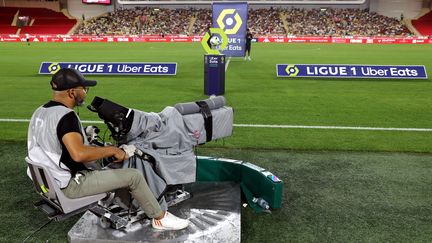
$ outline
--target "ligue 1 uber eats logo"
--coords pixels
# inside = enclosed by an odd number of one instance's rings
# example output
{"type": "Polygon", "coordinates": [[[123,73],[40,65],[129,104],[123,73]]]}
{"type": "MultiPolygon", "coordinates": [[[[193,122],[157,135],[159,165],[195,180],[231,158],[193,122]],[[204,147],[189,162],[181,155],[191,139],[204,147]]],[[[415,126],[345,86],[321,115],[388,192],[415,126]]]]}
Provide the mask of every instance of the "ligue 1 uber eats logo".
{"type": "Polygon", "coordinates": [[[57,63],[53,63],[49,65],[48,70],[51,74],[53,74],[57,72],[57,71],[61,69],[60,65],[57,63]]]}
{"type": "MultiPolygon", "coordinates": [[[[209,54],[217,55],[220,54],[220,50],[224,50],[228,44],[228,38],[224,31],[222,29],[218,28],[210,28],[208,33],[207,31],[201,42],[202,45],[205,51],[209,54]],[[215,45],[216,49],[212,49],[212,47],[208,45],[208,41],[212,42],[213,39],[212,38],[216,39],[217,36],[219,36],[219,45],[215,45]]],[[[212,43],[210,44],[213,45],[212,43]]]]}
{"type": "Polygon", "coordinates": [[[240,28],[242,24],[242,20],[240,16],[236,11],[236,9],[224,9],[220,14],[217,19],[217,22],[220,28],[224,30],[224,31],[227,35],[236,34],[240,28]]]}
{"type": "Polygon", "coordinates": [[[299,73],[299,69],[294,65],[288,65],[285,70],[288,75],[292,77],[298,76],[296,75],[299,73]]]}

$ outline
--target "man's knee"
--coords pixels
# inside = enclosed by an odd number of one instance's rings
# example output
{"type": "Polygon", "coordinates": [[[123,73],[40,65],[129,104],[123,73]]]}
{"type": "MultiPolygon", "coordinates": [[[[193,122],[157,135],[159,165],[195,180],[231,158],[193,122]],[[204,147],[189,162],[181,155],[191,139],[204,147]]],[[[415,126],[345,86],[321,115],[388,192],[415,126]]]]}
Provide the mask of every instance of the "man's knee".
{"type": "Polygon", "coordinates": [[[132,187],[136,186],[139,184],[140,184],[145,180],[143,175],[138,169],[132,168],[125,168],[126,174],[128,176],[129,182],[129,186],[132,187]]]}

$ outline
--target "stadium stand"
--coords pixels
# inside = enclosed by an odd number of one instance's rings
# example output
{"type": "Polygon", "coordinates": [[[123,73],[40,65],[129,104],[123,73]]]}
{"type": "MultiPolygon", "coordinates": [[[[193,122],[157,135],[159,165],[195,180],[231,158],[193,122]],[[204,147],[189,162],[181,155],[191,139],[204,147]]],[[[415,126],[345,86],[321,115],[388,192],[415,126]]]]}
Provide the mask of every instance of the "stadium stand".
{"type": "Polygon", "coordinates": [[[268,36],[271,35],[285,35],[286,33],[281,15],[283,12],[283,10],[278,8],[272,8],[266,9],[250,9],[248,12],[248,28],[252,30],[253,33],[257,33],[260,35],[268,36]]]}
{"type": "Polygon", "coordinates": [[[14,18],[18,11],[18,8],[14,7],[0,7],[0,33],[11,34],[16,34],[17,30],[17,27],[12,25],[14,18]]]}
{"type": "Polygon", "coordinates": [[[293,8],[285,12],[288,25],[288,35],[301,36],[408,36],[412,34],[404,24],[400,20],[380,15],[367,9],[307,9],[297,9],[293,8]]]}
{"type": "MultiPolygon", "coordinates": [[[[261,8],[261,9],[249,9],[248,26],[254,34],[262,36],[382,36],[408,36],[413,35],[401,20],[377,14],[366,9],[302,9],[261,8]]],[[[154,8],[144,7],[137,7],[133,9],[122,9],[111,12],[104,16],[85,21],[75,32],[75,34],[96,35],[114,34],[123,35],[162,35],[166,34],[179,35],[202,35],[212,23],[211,9],[173,9],[159,8],[156,12],[154,8]]]]}
{"type": "Polygon", "coordinates": [[[419,31],[421,35],[426,36],[432,36],[432,11],[429,12],[416,20],[412,20],[412,23],[415,28],[419,31]]]}
{"type": "Polygon", "coordinates": [[[133,9],[119,9],[106,15],[86,21],[75,31],[75,34],[91,34],[95,35],[108,34],[129,35],[150,34],[154,35],[155,34],[177,34],[188,35],[189,33],[190,12],[194,10],[186,9],[167,9],[163,8],[159,9],[137,7],[133,9]]]}
{"type": "Polygon", "coordinates": [[[26,32],[30,34],[67,34],[77,22],[75,19],[70,19],[66,17],[63,13],[44,8],[20,8],[20,15],[29,16],[33,19],[33,24],[30,26],[25,26],[21,28],[21,33],[26,32]]]}
{"type": "Polygon", "coordinates": [[[53,10],[45,8],[33,8],[11,7],[0,7],[0,33],[5,34],[16,34],[20,33],[39,34],[67,34],[77,22],[75,19],[70,19],[61,12],[57,12],[53,10]],[[24,26],[20,27],[14,26],[13,23],[15,16],[29,16],[31,20],[28,26],[24,26]]]}
{"type": "Polygon", "coordinates": [[[212,11],[209,9],[200,9],[195,12],[195,16],[196,18],[195,22],[192,27],[192,31],[191,32],[196,35],[204,35],[207,29],[211,24],[212,20],[212,11]]]}
{"type": "MultiPolygon", "coordinates": [[[[61,12],[56,11],[51,8],[29,7],[20,6],[14,7],[0,7],[0,34],[39,34],[62,35],[70,33],[81,35],[166,35],[203,35],[212,22],[212,12],[210,8],[199,9],[189,8],[161,8],[153,6],[149,7],[137,7],[123,8],[123,6],[116,8],[112,11],[105,9],[104,14],[82,21],[69,18],[61,12]],[[30,16],[31,20],[28,26],[16,27],[16,16],[30,16]]],[[[297,8],[288,8],[284,7],[256,8],[249,8],[248,26],[255,36],[332,36],[336,37],[353,36],[384,36],[405,37],[414,35],[415,31],[410,31],[402,20],[398,18],[387,17],[363,8],[331,8],[321,9],[307,8],[303,9],[297,8]]],[[[430,13],[411,23],[418,29],[422,29],[423,35],[431,35],[431,29],[432,14],[430,13]]],[[[51,3],[51,1],[41,1],[45,3],[51,3]]],[[[30,1],[37,4],[37,1],[30,1]]]]}

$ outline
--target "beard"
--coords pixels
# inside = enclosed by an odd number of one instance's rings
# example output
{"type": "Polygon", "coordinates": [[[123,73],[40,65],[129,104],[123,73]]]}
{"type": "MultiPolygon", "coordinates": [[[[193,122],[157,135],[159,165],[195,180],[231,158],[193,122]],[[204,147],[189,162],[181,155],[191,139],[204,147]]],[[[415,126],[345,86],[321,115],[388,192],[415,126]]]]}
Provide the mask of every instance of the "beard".
{"type": "Polygon", "coordinates": [[[75,97],[75,106],[82,106],[85,102],[84,98],[79,97],[75,97]]]}

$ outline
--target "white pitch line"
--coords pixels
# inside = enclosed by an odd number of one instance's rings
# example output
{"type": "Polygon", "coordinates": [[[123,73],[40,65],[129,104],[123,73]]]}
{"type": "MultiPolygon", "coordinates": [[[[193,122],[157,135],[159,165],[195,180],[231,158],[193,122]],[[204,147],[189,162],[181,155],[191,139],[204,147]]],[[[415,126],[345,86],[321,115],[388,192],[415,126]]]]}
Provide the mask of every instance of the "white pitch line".
{"type": "Polygon", "coordinates": [[[226,61],[225,69],[225,73],[227,71],[229,63],[230,63],[231,57],[229,57],[227,63],[226,61]]]}
{"type": "Polygon", "coordinates": [[[312,129],[343,130],[359,130],[380,131],[406,131],[427,132],[432,132],[432,128],[395,128],[373,127],[360,127],[338,126],[316,126],[294,125],[272,125],[250,124],[234,124],[235,127],[244,127],[265,128],[275,128],[296,129],[312,129]]]}
{"type": "MultiPolygon", "coordinates": [[[[0,118],[0,122],[10,122],[23,123],[27,123],[31,120],[29,119],[10,119],[0,118]]],[[[102,124],[105,122],[101,121],[84,120],[81,121],[84,123],[95,123],[102,124]]]]}
{"type": "MultiPolygon", "coordinates": [[[[422,132],[432,132],[432,128],[396,128],[374,127],[362,127],[340,126],[317,126],[295,125],[277,125],[255,124],[233,124],[234,127],[241,127],[264,128],[270,128],[293,129],[312,129],[335,130],[355,130],[378,131],[401,131],[422,132]]],[[[17,122],[21,123],[31,121],[28,119],[4,119],[0,118],[0,122],[17,122]]],[[[102,124],[105,122],[101,121],[83,120],[82,123],[91,123],[102,124]]]]}

